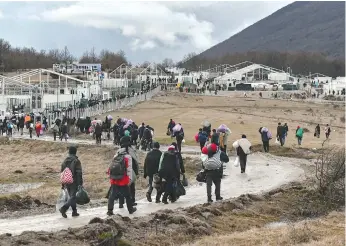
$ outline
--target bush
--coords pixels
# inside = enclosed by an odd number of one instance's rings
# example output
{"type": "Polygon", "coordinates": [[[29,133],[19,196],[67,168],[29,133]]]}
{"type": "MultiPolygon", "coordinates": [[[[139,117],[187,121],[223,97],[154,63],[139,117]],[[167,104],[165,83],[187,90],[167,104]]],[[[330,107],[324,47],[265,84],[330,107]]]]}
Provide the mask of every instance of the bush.
{"type": "Polygon", "coordinates": [[[316,163],[316,176],[318,183],[318,191],[324,199],[332,204],[345,204],[345,152],[344,148],[334,148],[332,149],[328,148],[324,149],[323,147],[321,154],[316,163]]]}

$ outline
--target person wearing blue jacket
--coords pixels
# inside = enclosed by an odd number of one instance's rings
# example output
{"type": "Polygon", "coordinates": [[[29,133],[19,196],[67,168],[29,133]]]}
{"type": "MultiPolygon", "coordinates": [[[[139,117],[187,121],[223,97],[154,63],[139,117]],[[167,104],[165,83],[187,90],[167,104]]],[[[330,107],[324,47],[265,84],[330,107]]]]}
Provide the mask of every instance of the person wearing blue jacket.
{"type": "Polygon", "coordinates": [[[202,149],[205,145],[206,141],[207,143],[208,138],[208,134],[200,128],[199,130],[198,137],[198,141],[200,144],[200,145],[201,151],[202,149]]]}

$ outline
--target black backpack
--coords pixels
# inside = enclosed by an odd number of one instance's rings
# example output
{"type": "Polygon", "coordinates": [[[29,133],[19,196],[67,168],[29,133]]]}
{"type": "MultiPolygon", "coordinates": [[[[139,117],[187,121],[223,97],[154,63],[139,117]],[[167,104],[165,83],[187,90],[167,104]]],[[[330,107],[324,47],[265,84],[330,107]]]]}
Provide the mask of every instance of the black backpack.
{"type": "Polygon", "coordinates": [[[114,180],[118,180],[122,179],[127,170],[125,160],[125,153],[119,153],[121,154],[117,154],[112,161],[111,165],[110,166],[110,178],[114,180]]]}

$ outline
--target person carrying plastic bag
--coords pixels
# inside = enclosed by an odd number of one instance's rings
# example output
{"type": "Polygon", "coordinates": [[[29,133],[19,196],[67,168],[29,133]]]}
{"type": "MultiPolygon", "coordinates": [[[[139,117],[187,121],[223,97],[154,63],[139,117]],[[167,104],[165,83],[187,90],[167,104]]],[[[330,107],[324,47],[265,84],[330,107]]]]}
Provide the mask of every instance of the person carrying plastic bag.
{"type": "Polygon", "coordinates": [[[264,152],[268,153],[269,151],[269,142],[272,138],[272,135],[269,130],[265,127],[261,127],[259,130],[260,135],[261,133],[261,138],[263,145],[264,152]]]}
{"type": "Polygon", "coordinates": [[[239,159],[239,163],[241,168],[241,173],[245,173],[247,161],[247,154],[248,156],[251,152],[252,147],[251,144],[244,134],[243,134],[241,139],[238,140],[233,143],[233,147],[236,149],[237,155],[239,159]]]}
{"type": "Polygon", "coordinates": [[[304,132],[303,128],[302,128],[299,126],[298,125],[296,131],[296,135],[298,142],[299,147],[302,143],[302,140],[304,132]]]}
{"type": "Polygon", "coordinates": [[[62,189],[66,189],[69,195],[69,199],[67,201],[59,210],[63,218],[67,218],[66,212],[71,206],[72,210],[72,217],[76,217],[80,215],[77,211],[77,206],[76,195],[78,188],[83,186],[82,166],[80,161],[76,155],[78,149],[74,146],[69,146],[69,155],[64,161],[61,166],[61,173],[60,180],[62,184],[62,189]]]}

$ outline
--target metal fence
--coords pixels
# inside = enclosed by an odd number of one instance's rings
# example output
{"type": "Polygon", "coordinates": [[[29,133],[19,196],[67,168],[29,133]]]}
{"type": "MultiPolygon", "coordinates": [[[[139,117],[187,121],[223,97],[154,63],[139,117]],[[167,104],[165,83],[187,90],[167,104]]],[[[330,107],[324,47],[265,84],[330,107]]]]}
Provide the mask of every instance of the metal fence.
{"type": "Polygon", "coordinates": [[[50,125],[54,122],[56,118],[62,118],[63,114],[69,118],[75,117],[77,119],[80,117],[91,117],[100,115],[109,112],[121,109],[127,107],[132,106],[140,102],[150,99],[159,92],[161,91],[161,87],[160,86],[148,92],[141,95],[136,96],[114,101],[85,108],[78,108],[63,112],[53,112],[48,114],[47,117],[48,124],[50,125]]]}

